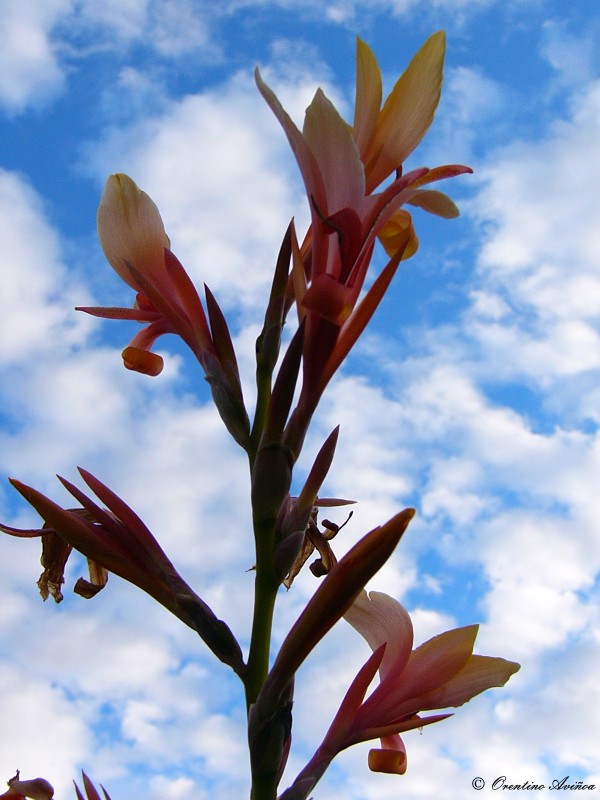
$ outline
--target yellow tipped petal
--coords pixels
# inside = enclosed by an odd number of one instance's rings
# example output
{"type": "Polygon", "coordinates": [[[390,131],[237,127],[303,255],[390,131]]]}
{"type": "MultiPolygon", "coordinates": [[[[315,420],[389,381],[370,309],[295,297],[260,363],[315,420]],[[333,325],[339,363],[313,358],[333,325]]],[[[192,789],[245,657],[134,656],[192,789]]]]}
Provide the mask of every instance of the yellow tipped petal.
{"type": "Polygon", "coordinates": [[[138,291],[138,287],[129,272],[125,267],[125,262],[130,263],[140,272],[151,278],[158,273],[164,273],[164,248],[170,245],[158,208],[148,195],[140,189],[131,178],[123,174],[115,174],[108,178],[98,210],[97,221],[99,239],[107,260],[123,280],[138,291]]]}
{"type": "Polygon", "coordinates": [[[367,164],[367,188],[369,192],[401,165],[417,146],[430,126],[441,94],[445,48],[445,34],[440,30],[428,39],[411,61],[406,71],[402,74],[385,103],[380,115],[369,153],[369,160],[367,164]]]}
{"type": "Polygon", "coordinates": [[[504,686],[511,676],[521,668],[518,663],[495,657],[472,655],[468,660],[465,665],[453,678],[440,688],[420,698],[420,706],[422,710],[461,706],[482,692],[490,688],[504,686]]]}
{"type": "Polygon", "coordinates": [[[354,136],[362,158],[365,160],[374,134],[382,102],[382,85],[380,69],[371,48],[359,38],[357,39],[356,66],[356,95],[354,121],[354,136]]]}

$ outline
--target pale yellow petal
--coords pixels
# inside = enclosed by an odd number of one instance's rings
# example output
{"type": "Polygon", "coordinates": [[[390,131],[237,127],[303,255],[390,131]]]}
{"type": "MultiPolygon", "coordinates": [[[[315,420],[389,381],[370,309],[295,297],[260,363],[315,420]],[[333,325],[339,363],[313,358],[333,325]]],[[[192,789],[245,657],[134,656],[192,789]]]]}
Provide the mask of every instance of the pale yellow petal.
{"type": "Polygon", "coordinates": [[[413,196],[406,203],[418,207],[434,215],[449,219],[455,218],[460,215],[459,209],[449,196],[436,190],[417,190],[413,196]]]}
{"type": "Polygon", "coordinates": [[[387,99],[381,112],[370,150],[367,165],[367,188],[370,192],[389,175],[400,166],[417,146],[430,126],[440,98],[443,75],[443,65],[445,50],[445,35],[442,30],[431,36],[414,57],[406,70],[401,76],[387,99]]]}
{"type": "Polygon", "coordinates": [[[145,275],[151,279],[164,272],[164,248],[170,245],[158,207],[145,192],[141,191],[132,179],[123,174],[109,176],[98,209],[97,222],[99,239],[107,260],[124,281],[138,291],[137,285],[124,265],[128,262],[145,275]]]}
{"type": "Polygon", "coordinates": [[[434,692],[455,677],[464,667],[471,656],[479,625],[471,625],[442,633],[425,642],[412,652],[410,659],[394,692],[394,707],[398,709],[406,704],[406,713],[419,711],[423,708],[414,702],[415,698],[434,692]]]}
{"type": "Polygon", "coordinates": [[[354,118],[354,135],[362,159],[366,159],[375,130],[381,107],[382,97],[382,83],[380,70],[376,59],[371,49],[361,39],[357,37],[356,68],[356,94],[354,118]]]}

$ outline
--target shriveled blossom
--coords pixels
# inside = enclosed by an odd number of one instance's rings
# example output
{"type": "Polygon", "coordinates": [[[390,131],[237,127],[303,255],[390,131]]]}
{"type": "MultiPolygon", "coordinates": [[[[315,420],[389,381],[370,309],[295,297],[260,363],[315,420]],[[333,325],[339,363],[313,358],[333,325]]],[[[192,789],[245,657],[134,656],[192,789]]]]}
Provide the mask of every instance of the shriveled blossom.
{"type": "Polygon", "coordinates": [[[29,800],[53,800],[54,796],[54,790],[51,784],[43,778],[39,778],[21,780],[19,771],[17,771],[14,777],[7,782],[10,789],[0,795],[0,798],[13,798],[13,800],[19,800],[19,798],[29,798],[29,800]]]}
{"type": "MultiPolygon", "coordinates": [[[[24,536],[41,535],[44,542],[49,535],[67,543],[66,549],[56,548],[56,562],[51,562],[45,567],[52,572],[54,584],[59,587],[62,582],[62,572],[71,548],[76,550],[87,557],[89,564],[93,564],[90,575],[95,576],[99,568],[104,569],[102,585],[106,584],[106,571],[112,572],[142,589],[199,634],[215,655],[239,673],[244,669],[241,650],[231,631],[193,591],[179,574],[155,538],[140,518],[123,500],[87,471],[80,469],[81,475],[88,486],[104,504],[104,508],[67,480],[59,478],[65,487],[82,506],[75,509],[64,509],[38,491],[16,480],[10,482],[36,510],[44,521],[44,527],[36,531],[22,531],[2,525],[2,530],[12,535],[24,536]]],[[[98,585],[87,592],[90,581],[81,587],[81,578],[78,582],[84,596],[89,597],[103,586],[98,585]]]]}
{"type": "Polygon", "coordinates": [[[302,174],[311,212],[311,226],[301,246],[296,242],[293,251],[293,288],[300,317],[305,321],[303,383],[295,424],[299,429],[291,434],[292,447],[298,443],[323,390],[375,312],[402,258],[416,250],[416,237],[409,213],[400,207],[407,202],[449,218],[459,212],[446,195],[421,188],[436,181],[471,171],[467,166],[449,165],[432,169],[423,167],[402,175],[403,162],[423,138],[432,120],[440,95],[444,53],[444,33],[434,34],[419,51],[381,109],[381,76],[375,58],[363,42],[358,43],[356,105],[353,127],[346,122],[319,88],[306,111],[303,129],[299,130],[257,71],[257,85],[286,133],[302,174]],[[391,258],[359,303],[378,235],[391,258]],[[387,177],[392,181],[378,191],[374,191],[387,177]]]}
{"type": "Polygon", "coordinates": [[[473,655],[473,649],[479,625],[471,625],[448,631],[433,638],[413,650],[413,628],[409,614],[399,602],[384,593],[363,591],[344,616],[364,637],[374,652],[354,679],[322,743],[309,763],[302,771],[289,791],[282,796],[282,800],[306,797],[337,753],[355,744],[380,738],[382,747],[369,752],[369,766],[373,771],[403,774],[407,766],[405,746],[399,734],[437,722],[451,715],[447,713],[422,716],[424,712],[460,706],[491,687],[501,687],[520,668],[518,664],[501,658],[473,655]],[[379,683],[365,700],[366,691],[379,669],[379,683]]]}

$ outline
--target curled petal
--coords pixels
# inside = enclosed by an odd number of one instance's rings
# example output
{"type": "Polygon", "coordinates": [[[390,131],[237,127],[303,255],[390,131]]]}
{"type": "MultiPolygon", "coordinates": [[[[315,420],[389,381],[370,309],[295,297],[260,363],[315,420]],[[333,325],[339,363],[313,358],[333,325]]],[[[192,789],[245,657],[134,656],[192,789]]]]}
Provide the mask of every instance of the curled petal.
{"type": "Polygon", "coordinates": [[[130,370],[154,377],[158,376],[162,372],[164,365],[162,357],[147,350],[132,346],[128,346],[123,350],[122,355],[124,366],[130,370]]]}
{"type": "Polygon", "coordinates": [[[399,209],[387,222],[379,233],[378,237],[388,256],[393,257],[398,251],[402,251],[402,260],[406,260],[415,254],[419,245],[419,241],[414,228],[411,215],[405,209],[399,209]]]}
{"type": "Polygon", "coordinates": [[[406,750],[403,741],[399,735],[392,735],[381,738],[382,749],[373,749],[369,751],[368,758],[368,765],[371,771],[392,774],[405,774],[407,767],[407,759],[406,750]]]}

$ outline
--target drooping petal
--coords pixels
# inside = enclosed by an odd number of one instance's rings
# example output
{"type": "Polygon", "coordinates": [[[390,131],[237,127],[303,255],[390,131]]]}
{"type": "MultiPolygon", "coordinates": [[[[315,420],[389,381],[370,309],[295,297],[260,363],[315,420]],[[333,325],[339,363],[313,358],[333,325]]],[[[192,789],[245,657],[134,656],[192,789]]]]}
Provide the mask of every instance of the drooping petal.
{"type": "Polygon", "coordinates": [[[336,280],[333,276],[326,274],[321,274],[316,277],[308,288],[302,300],[302,305],[304,309],[312,312],[334,324],[340,326],[349,316],[353,307],[353,291],[336,280]]]}
{"type": "Polygon", "coordinates": [[[131,178],[123,174],[115,174],[108,178],[98,210],[97,221],[99,239],[107,260],[123,280],[136,290],[137,286],[125,264],[129,262],[151,279],[164,272],[164,249],[170,245],[158,208],[148,195],[140,189],[131,178]]]}
{"type": "Polygon", "coordinates": [[[356,66],[356,94],[354,120],[354,135],[362,160],[366,160],[370,144],[373,137],[382,102],[382,83],[380,70],[376,59],[372,51],[366,43],[357,37],[356,66]]]}
{"type": "Polygon", "coordinates": [[[20,797],[29,798],[32,800],[51,800],[54,796],[54,790],[51,784],[46,780],[42,778],[38,778],[27,780],[20,780],[18,771],[16,776],[8,782],[9,790],[1,795],[0,797],[20,797]]]}
{"type": "Polygon", "coordinates": [[[383,106],[372,141],[366,166],[367,178],[367,190],[371,191],[403,163],[420,142],[431,124],[440,98],[443,75],[443,65],[445,50],[445,35],[442,30],[431,36],[413,58],[407,69],[400,77],[383,106]]]}

